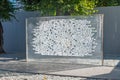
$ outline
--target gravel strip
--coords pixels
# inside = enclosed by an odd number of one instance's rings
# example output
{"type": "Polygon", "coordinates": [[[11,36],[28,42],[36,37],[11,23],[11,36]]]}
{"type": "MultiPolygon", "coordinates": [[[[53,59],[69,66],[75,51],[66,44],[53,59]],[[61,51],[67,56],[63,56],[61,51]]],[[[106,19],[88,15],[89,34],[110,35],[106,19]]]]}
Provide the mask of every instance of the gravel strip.
{"type": "Polygon", "coordinates": [[[53,75],[50,75],[38,74],[22,73],[13,72],[5,71],[0,71],[0,80],[104,80],[102,79],[89,79],[77,77],[69,77],[63,76],[59,76],[55,75],[57,76],[53,75]]]}
{"type": "Polygon", "coordinates": [[[13,76],[5,77],[1,77],[0,80],[98,80],[96,79],[89,79],[83,78],[69,77],[64,77],[58,76],[44,75],[31,75],[27,76],[21,75],[23,76],[19,75],[21,76],[13,76]]]}

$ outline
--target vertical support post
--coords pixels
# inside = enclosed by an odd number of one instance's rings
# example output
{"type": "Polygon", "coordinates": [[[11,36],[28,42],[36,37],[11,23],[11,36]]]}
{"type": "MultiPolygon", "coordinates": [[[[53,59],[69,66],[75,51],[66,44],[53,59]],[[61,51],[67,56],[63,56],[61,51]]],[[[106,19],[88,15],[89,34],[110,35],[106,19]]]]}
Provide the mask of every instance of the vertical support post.
{"type": "Polygon", "coordinates": [[[26,63],[28,60],[28,35],[27,28],[28,26],[27,21],[28,23],[27,18],[25,22],[26,22],[26,63]]]}
{"type": "Polygon", "coordinates": [[[102,34],[104,34],[103,29],[103,20],[104,22],[103,18],[104,20],[104,15],[102,14],[103,15],[99,18],[101,18],[100,21],[101,32],[103,32],[101,33],[102,39],[102,43],[101,47],[102,51],[102,59],[101,64],[103,67],[104,63],[104,54],[103,49],[104,45],[104,41],[103,38],[104,40],[104,35],[102,34]]]}

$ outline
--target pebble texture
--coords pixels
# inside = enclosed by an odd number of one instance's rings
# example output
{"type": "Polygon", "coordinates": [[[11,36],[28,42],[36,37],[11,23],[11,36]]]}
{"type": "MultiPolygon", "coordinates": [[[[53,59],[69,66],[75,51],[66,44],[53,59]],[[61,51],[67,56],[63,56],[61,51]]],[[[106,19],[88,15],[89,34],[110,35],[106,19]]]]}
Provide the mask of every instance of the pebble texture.
{"type": "Polygon", "coordinates": [[[56,19],[54,20],[42,21],[40,20],[37,24],[36,28],[34,29],[33,30],[33,43],[32,41],[33,50],[34,50],[36,54],[46,55],[50,55],[65,56],[78,56],[93,55],[90,53],[94,52],[95,49],[97,45],[95,37],[91,37],[97,33],[97,32],[95,27],[91,27],[91,21],[87,20],[83,20],[69,19],[56,19]]]}
{"type": "Polygon", "coordinates": [[[77,77],[66,77],[64,76],[65,77],[61,76],[45,75],[39,75],[41,74],[33,75],[23,75],[19,74],[18,76],[18,73],[16,77],[15,75],[13,76],[5,76],[7,77],[3,76],[5,77],[0,77],[0,80],[103,80],[101,79],[91,79],[93,78],[90,79],[77,77]]]}
{"type": "MultiPolygon", "coordinates": [[[[94,15],[96,16],[82,17],[72,17],[74,18],[68,17],[52,17],[54,18],[49,17],[31,18],[27,20],[27,37],[28,45],[27,43],[28,59],[29,57],[29,56],[33,58],[33,57],[36,53],[37,56],[38,54],[42,56],[69,56],[84,57],[88,56],[88,57],[92,56],[96,57],[95,54],[101,54],[101,45],[102,39],[101,39],[102,34],[101,25],[101,15],[94,15]]],[[[97,56],[97,58],[100,58],[100,56],[97,56]]]]}
{"type": "Polygon", "coordinates": [[[100,79],[90,78],[76,77],[65,76],[57,75],[47,74],[49,75],[42,74],[38,74],[24,73],[14,72],[6,71],[2,71],[1,69],[0,74],[0,80],[103,80],[105,79],[100,79]]]}

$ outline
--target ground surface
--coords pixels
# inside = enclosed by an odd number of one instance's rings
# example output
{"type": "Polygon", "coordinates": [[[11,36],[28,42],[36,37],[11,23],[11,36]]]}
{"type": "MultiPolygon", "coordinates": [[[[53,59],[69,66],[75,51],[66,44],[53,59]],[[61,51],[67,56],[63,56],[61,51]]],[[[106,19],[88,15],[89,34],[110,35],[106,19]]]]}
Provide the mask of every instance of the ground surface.
{"type": "MultiPolygon", "coordinates": [[[[119,60],[115,65],[117,66],[102,66],[98,65],[84,64],[65,63],[57,63],[41,62],[32,61],[28,62],[24,62],[26,61],[22,59],[20,61],[19,59],[15,57],[13,58],[10,56],[4,57],[6,56],[2,56],[1,58],[0,56],[0,80],[33,80],[33,78],[37,80],[43,80],[41,79],[46,78],[52,80],[81,80],[79,79],[84,80],[102,80],[106,79],[115,80],[120,80],[120,67],[116,65],[119,64],[119,60]]],[[[113,63],[113,64],[115,63],[113,60],[109,63],[113,63]]]]}

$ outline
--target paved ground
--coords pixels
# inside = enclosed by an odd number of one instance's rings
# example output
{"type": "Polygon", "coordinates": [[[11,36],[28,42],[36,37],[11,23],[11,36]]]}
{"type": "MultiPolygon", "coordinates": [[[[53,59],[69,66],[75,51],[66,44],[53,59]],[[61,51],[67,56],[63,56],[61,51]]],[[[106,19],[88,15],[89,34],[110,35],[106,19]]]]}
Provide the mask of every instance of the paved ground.
{"type": "Polygon", "coordinates": [[[1,70],[16,71],[21,72],[36,73],[47,73],[61,71],[67,70],[80,69],[84,68],[97,67],[95,65],[83,64],[77,64],[63,63],[55,63],[41,62],[27,62],[15,61],[12,61],[8,62],[3,62],[5,63],[1,62],[0,63],[0,68],[1,70]]]}
{"type": "MultiPolygon", "coordinates": [[[[44,63],[38,62],[29,62],[15,61],[11,60],[13,61],[4,62],[0,62],[0,70],[3,71],[9,71],[18,72],[33,73],[39,73],[43,74],[41,73],[50,74],[59,75],[70,76],[85,77],[98,78],[109,79],[114,80],[118,80],[116,79],[120,80],[120,68],[118,67],[114,67],[98,66],[94,65],[82,64],[77,64],[61,63],[52,63],[42,62],[44,63]]],[[[4,74],[2,73],[0,73],[0,74],[4,74]]]]}
{"type": "Polygon", "coordinates": [[[53,72],[49,73],[52,74],[63,75],[67,75],[80,76],[87,77],[100,78],[114,80],[118,79],[119,80],[120,80],[120,69],[115,69],[112,67],[108,67],[102,66],[100,67],[94,67],[88,68],[76,69],[63,71],[53,72]]]}
{"type": "MultiPolygon", "coordinates": [[[[0,57],[0,75],[4,73],[1,71],[10,71],[17,72],[32,73],[50,74],[55,75],[70,76],[83,77],[98,78],[106,79],[115,80],[120,80],[120,67],[117,66],[117,65],[113,67],[93,65],[87,64],[77,64],[71,63],[73,64],[67,63],[56,63],[40,62],[26,62],[23,60],[18,60],[18,58],[11,58],[10,56],[8,57],[0,57]]],[[[116,64],[120,62],[118,60],[118,62],[116,64]]],[[[113,60],[112,62],[114,62],[113,60]]]]}

